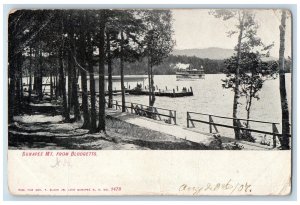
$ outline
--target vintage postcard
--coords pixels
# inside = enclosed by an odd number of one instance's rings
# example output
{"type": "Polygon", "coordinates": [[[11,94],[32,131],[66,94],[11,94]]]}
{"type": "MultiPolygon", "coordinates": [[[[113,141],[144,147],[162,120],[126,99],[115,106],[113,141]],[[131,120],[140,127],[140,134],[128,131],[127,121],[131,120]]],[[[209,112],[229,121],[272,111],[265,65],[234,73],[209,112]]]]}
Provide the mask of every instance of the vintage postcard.
{"type": "Polygon", "coordinates": [[[292,77],[293,73],[292,36],[292,14],[289,10],[279,9],[57,9],[21,9],[11,10],[7,17],[8,33],[7,93],[8,131],[8,187],[12,195],[197,195],[289,195],[292,189],[291,178],[291,152],[293,148],[292,121],[292,77]]]}

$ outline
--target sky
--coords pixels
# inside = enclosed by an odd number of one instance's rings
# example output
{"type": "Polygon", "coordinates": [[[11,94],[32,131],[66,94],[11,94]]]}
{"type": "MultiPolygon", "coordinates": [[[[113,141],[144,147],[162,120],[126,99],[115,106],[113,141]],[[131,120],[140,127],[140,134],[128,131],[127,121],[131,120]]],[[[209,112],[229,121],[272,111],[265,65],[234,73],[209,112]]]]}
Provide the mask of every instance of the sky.
{"type": "MultiPolygon", "coordinates": [[[[235,29],[236,21],[232,19],[224,21],[209,14],[210,10],[204,9],[172,9],[173,19],[174,36],[176,43],[175,49],[182,49],[201,48],[216,47],[233,49],[237,42],[237,35],[228,38],[226,32],[235,29]]],[[[277,58],[279,54],[279,28],[281,16],[281,12],[277,10],[270,10],[260,9],[254,11],[256,15],[255,18],[259,26],[257,33],[262,40],[264,44],[270,44],[274,41],[274,46],[270,51],[270,55],[277,58]]],[[[291,56],[291,18],[289,17],[286,23],[286,43],[285,56],[291,56]]]]}

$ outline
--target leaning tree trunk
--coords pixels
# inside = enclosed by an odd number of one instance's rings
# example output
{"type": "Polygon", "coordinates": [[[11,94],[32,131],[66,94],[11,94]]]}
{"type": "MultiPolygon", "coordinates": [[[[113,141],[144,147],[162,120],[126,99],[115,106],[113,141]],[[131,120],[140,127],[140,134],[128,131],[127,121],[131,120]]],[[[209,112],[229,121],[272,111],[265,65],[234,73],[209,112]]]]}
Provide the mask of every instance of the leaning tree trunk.
{"type": "MultiPolygon", "coordinates": [[[[253,83],[250,84],[249,97],[248,96],[249,100],[247,100],[246,105],[247,116],[246,120],[247,118],[246,124],[246,128],[250,128],[249,125],[250,114],[251,110],[252,102],[254,94],[253,87],[254,86],[253,83]]],[[[251,78],[255,75],[253,74],[255,73],[251,72],[251,78]]],[[[247,99],[247,96],[246,97],[247,99]]]]}
{"type": "Polygon", "coordinates": [[[120,67],[121,83],[121,87],[122,103],[122,112],[125,112],[126,111],[125,106],[125,95],[124,78],[124,63],[123,50],[123,46],[124,36],[123,31],[121,31],[121,35],[120,52],[120,67]]]}
{"type": "MultiPolygon", "coordinates": [[[[237,67],[235,73],[235,84],[234,91],[233,110],[233,126],[238,127],[239,125],[238,121],[237,120],[237,114],[239,95],[240,95],[239,91],[240,77],[240,72],[239,74],[240,69],[241,51],[241,43],[243,34],[244,26],[244,15],[246,14],[243,14],[243,16],[241,20],[240,21],[240,28],[238,39],[238,43],[237,48],[238,46],[237,57],[237,67]]],[[[236,128],[234,129],[235,135],[235,139],[240,139],[240,129],[236,128]]]]}
{"type": "Polygon", "coordinates": [[[108,72],[108,107],[111,108],[112,108],[113,93],[112,84],[112,60],[110,48],[110,36],[109,32],[106,33],[107,45],[106,43],[107,49],[106,47],[107,51],[107,56],[108,72]]]}
{"type": "Polygon", "coordinates": [[[247,113],[247,117],[246,128],[249,128],[249,122],[250,116],[250,112],[252,104],[252,101],[253,97],[252,96],[248,97],[250,98],[249,101],[247,109],[246,108],[247,113]]]}
{"type": "Polygon", "coordinates": [[[105,131],[105,65],[105,52],[104,48],[105,44],[105,24],[104,15],[103,13],[99,16],[101,16],[100,22],[99,39],[99,85],[99,118],[98,131],[105,131]]]}
{"type": "Polygon", "coordinates": [[[282,13],[281,24],[279,28],[280,30],[280,43],[279,56],[279,60],[280,86],[279,84],[280,92],[281,103],[282,119],[282,137],[278,138],[280,139],[281,147],[283,149],[289,149],[290,147],[289,142],[289,138],[288,134],[290,133],[289,118],[289,114],[287,98],[286,90],[285,75],[284,57],[285,47],[285,39],[286,19],[286,11],[282,9],[282,13]]]}

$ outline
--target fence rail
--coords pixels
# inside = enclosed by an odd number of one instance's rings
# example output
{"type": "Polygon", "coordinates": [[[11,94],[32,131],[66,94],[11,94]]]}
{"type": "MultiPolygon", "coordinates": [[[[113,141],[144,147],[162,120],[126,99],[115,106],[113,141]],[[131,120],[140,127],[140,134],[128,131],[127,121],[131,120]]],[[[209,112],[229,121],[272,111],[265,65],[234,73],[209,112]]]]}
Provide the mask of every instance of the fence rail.
{"type": "MultiPolygon", "coordinates": [[[[218,128],[218,127],[222,127],[229,128],[236,130],[239,132],[241,130],[269,135],[273,135],[273,148],[277,147],[276,146],[277,140],[276,142],[276,137],[280,137],[283,135],[279,133],[276,125],[280,123],[272,122],[262,121],[250,119],[236,118],[227,117],[202,113],[191,112],[187,112],[187,126],[188,128],[192,127],[196,127],[195,126],[194,122],[204,123],[205,124],[209,124],[209,129],[210,133],[212,133],[214,128],[215,132],[219,133],[218,128]],[[260,123],[265,124],[270,124],[272,127],[272,132],[261,130],[253,129],[245,127],[244,128],[241,122],[241,121],[252,122],[260,123]],[[213,117],[217,118],[226,119],[236,120],[236,124],[237,126],[223,124],[214,122],[213,117]],[[203,120],[194,118],[191,117],[191,114],[206,116],[208,116],[208,121],[203,120]]],[[[290,137],[292,135],[288,134],[289,138],[290,137]]]]}
{"type": "MultiPolygon", "coordinates": [[[[171,124],[177,124],[176,117],[176,111],[157,107],[149,106],[141,104],[135,103],[125,102],[124,109],[125,107],[125,111],[129,113],[138,115],[157,120],[164,120],[166,123],[171,124]],[[167,118],[165,119],[161,118],[163,117],[167,118]]],[[[122,102],[116,100],[112,100],[111,102],[112,108],[114,108],[117,110],[122,110],[122,102]]],[[[106,104],[108,107],[108,103],[106,100],[106,104]]]]}

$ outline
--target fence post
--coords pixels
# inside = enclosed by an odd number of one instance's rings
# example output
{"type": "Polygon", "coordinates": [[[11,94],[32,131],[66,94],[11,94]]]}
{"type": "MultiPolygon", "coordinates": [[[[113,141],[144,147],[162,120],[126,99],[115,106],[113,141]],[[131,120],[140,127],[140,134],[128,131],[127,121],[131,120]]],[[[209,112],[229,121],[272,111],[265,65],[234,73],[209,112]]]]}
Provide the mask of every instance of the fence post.
{"type": "Polygon", "coordinates": [[[278,130],[275,123],[272,123],[273,138],[273,148],[276,148],[276,133],[278,133],[278,130]]]}
{"type": "Polygon", "coordinates": [[[116,111],[118,108],[118,101],[116,99],[116,111]]]}
{"type": "MultiPolygon", "coordinates": [[[[145,113],[143,107],[143,105],[139,105],[141,106],[141,114],[144,115],[145,113]]],[[[147,113],[146,112],[146,114],[147,114],[147,113]]]]}
{"type": "Polygon", "coordinates": [[[189,128],[189,121],[190,115],[189,117],[189,112],[187,112],[187,128],[189,128]]]}
{"type": "MultiPolygon", "coordinates": [[[[216,125],[214,124],[209,124],[210,126],[210,133],[212,133],[212,127],[213,127],[216,133],[220,133],[219,132],[216,125]]],[[[209,115],[209,121],[210,123],[214,123],[212,116],[213,115],[209,115]]]]}
{"type": "Polygon", "coordinates": [[[133,114],[133,103],[131,103],[131,114],[133,114]]]}
{"type": "Polygon", "coordinates": [[[174,119],[173,117],[174,121],[175,126],[177,124],[176,119],[176,110],[174,110],[174,119]]]}
{"type": "Polygon", "coordinates": [[[210,114],[209,116],[209,132],[212,133],[212,123],[211,125],[212,122],[212,118],[210,114]]]}

